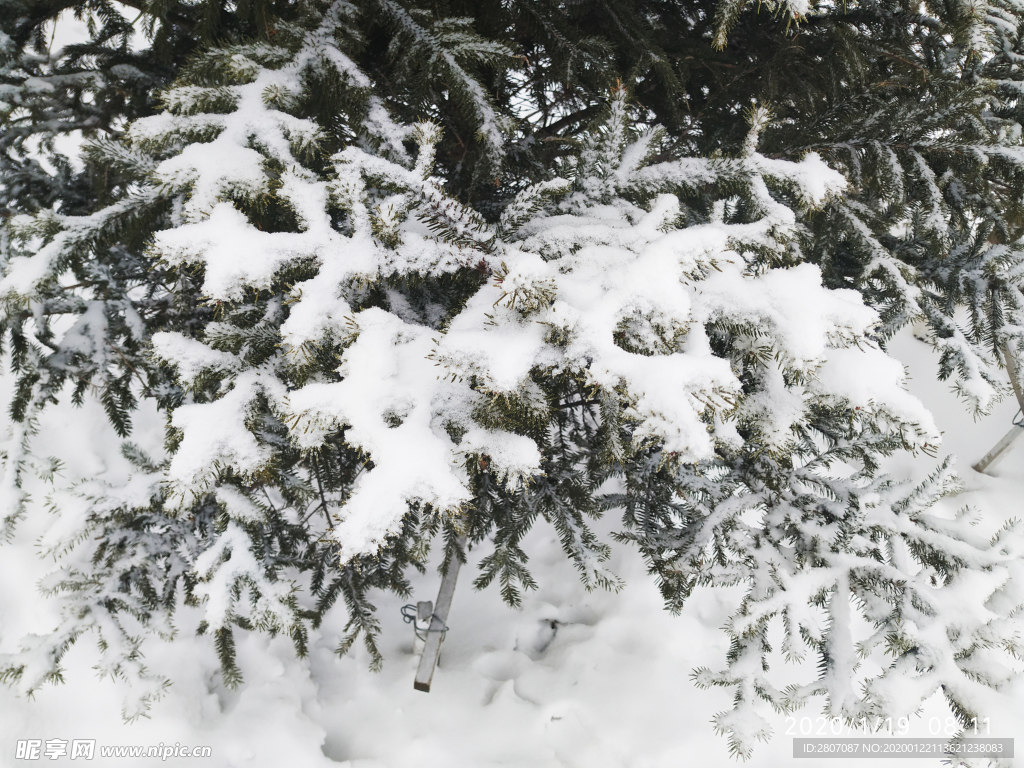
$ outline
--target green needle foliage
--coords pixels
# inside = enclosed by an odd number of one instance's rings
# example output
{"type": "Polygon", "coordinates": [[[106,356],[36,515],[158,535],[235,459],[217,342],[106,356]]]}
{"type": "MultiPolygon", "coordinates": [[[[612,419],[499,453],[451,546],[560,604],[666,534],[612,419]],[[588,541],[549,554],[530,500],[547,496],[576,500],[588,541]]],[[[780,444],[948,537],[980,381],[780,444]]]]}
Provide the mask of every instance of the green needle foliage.
{"type": "Polygon", "coordinates": [[[639,549],[673,612],[699,587],[743,585],[745,592],[726,628],[732,642],[723,670],[696,670],[696,684],[733,688],[736,706],[714,720],[740,758],[771,732],[758,707],[787,711],[820,696],[836,718],[900,717],[939,689],[965,727],[1016,675],[1003,657],[1019,653],[1020,526],[979,535],[969,514],[947,521],[930,509],[957,482],[947,461],[930,477],[904,484],[879,472],[882,459],[899,451],[935,452],[931,417],[904,390],[903,368],[883,352],[895,332],[917,322],[940,354],[938,372],[978,414],[1011,392],[1005,359],[1024,355],[1023,13],[1014,3],[748,3],[743,0],[541,0],[142,2],[0,0],[0,333],[14,386],[0,492],[0,539],[14,539],[17,522],[35,509],[24,491],[42,409],[97,397],[119,437],[129,438],[140,402],[152,402],[167,419],[164,457],[123,445],[134,474],[126,485],[95,478],[54,490],[48,505],[67,524],[46,545],[62,566],[43,587],[61,603],[62,624],[20,653],[0,658],[0,677],[28,692],[61,677],[61,657],[87,631],[99,639],[104,673],[137,681],[125,715],[141,715],[168,683],[141,664],[146,633],[172,638],[184,612],[220,658],[225,686],[243,682],[234,647],[238,631],[287,635],[300,656],[330,610],[348,617],[338,653],[362,644],[372,669],[383,664],[374,593],[410,594],[409,569],[425,570],[432,545],[443,552],[442,571],[470,548],[483,551],[475,584],[516,607],[536,584],[523,539],[535,525],[551,525],[587,589],[620,587],[594,520],[622,516],[613,540],[639,549]],[[776,624],[787,660],[816,656],[818,676],[780,688],[768,676],[776,624]],[[71,17],[86,23],[86,39],[55,51],[54,26],[71,17]],[[860,636],[854,610],[873,630],[860,636]]]}

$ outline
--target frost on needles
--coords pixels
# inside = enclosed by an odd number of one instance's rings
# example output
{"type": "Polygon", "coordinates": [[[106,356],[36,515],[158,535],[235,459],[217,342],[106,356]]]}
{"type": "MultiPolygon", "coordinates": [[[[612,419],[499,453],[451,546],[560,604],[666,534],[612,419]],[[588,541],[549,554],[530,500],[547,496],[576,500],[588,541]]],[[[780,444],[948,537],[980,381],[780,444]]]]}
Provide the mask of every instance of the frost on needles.
{"type": "MultiPolygon", "coordinates": [[[[673,611],[698,587],[743,584],[747,592],[726,627],[733,642],[723,671],[698,670],[697,684],[734,687],[735,707],[715,719],[740,757],[769,732],[759,706],[789,709],[819,695],[839,718],[905,715],[940,688],[963,721],[984,710],[987,690],[1001,688],[1015,673],[996,657],[1018,652],[1021,538],[1013,524],[990,541],[972,534],[968,517],[942,521],[928,507],[955,482],[946,464],[917,489],[877,474],[880,455],[931,449],[939,439],[931,416],[906,390],[904,368],[877,345],[879,317],[854,289],[824,287],[821,268],[805,258],[808,216],[844,198],[850,181],[811,151],[795,162],[757,154],[770,113],[751,109],[749,138],[736,156],[680,157],[663,129],[641,125],[624,87],[610,93],[602,115],[538,182],[521,185],[496,215],[484,214],[448,188],[433,166],[443,128],[431,121],[403,124],[350,54],[360,44],[350,5],[336,2],[327,13],[276,28],[273,40],[205,50],[162,95],[164,111],[132,122],[122,141],[95,141],[86,150],[124,180],[110,204],[84,217],[52,211],[14,218],[4,229],[3,299],[20,381],[15,407],[26,424],[88,359],[94,361],[109,415],[124,435],[137,397],[153,398],[167,416],[166,460],[124,445],[136,473],[122,486],[97,479],[53,492],[56,523],[41,543],[63,566],[43,586],[62,603],[62,625],[0,661],[1,675],[27,693],[60,677],[60,658],[83,632],[96,633],[106,673],[140,681],[125,714],[139,715],[168,681],[148,679],[140,651],[147,632],[172,637],[184,620],[213,638],[228,686],[241,681],[233,650],[236,630],[287,634],[303,655],[308,633],[340,599],[350,620],[339,653],[361,638],[375,667],[381,664],[371,589],[408,593],[407,568],[424,569],[430,544],[440,540],[447,562],[464,556],[459,540],[485,551],[476,587],[496,584],[511,606],[534,584],[520,540],[540,518],[552,526],[588,588],[619,585],[589,520],[613,509],[624,516],[618,539],[638,546],[673,611]],[[782,624],[786,656],[818,655],[819,677],[779,689],[767,667],[772,622],[782,624]],[[26,306],[77,318],[63,337],[26,319],[26,306]],[[110,382],[101,356],[112,349],[125,366],[110,382]],[[108,288],[75,293],[69,276],[108,288]]],[[[436,27],[431,38],[395,5],[396,34],[430,45],[462,47],[436,60],[442,77],[456,79],[497,165],[507,127],[462,64],[507,54],[472,37],[465,23],[436,27]]],[[[8,452],[3,489],[8,528],[21,513],[18,476],[24,457],[8,452]]],[[[29,446],[30,428],[12,444],[29,446]]]]}

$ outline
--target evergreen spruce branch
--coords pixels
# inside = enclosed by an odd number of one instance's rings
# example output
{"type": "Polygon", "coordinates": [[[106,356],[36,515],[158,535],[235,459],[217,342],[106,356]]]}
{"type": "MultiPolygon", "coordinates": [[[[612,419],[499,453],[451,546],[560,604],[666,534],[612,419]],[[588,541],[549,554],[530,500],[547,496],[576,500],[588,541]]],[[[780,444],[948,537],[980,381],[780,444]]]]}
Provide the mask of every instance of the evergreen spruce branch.
{"type": "Polygon", "coordinates": [[[508,121],[496,110],[491,97],[475,76],[465,68],[469,65],[506,63],[513,60],[513,52],[501,43],[486,40],[473,33],[468,19],[439,19],[428,26],[418,21],[415,15],[395,0],[373,0],[375,4],[390,22],[397,40],[401,40],[405,49],[404,56],[415,56],[435,73],[435,77],[447,86],[463,111],[471,115],[479,137],[486,148],[486,157],[491,167],[496,170],[501,166],[505,153],[506,135],[509,131],[508,121]]]}
{"type": "MultiPolygon", "coordinates": [[[[113,489],[85,483],[75,495],[92,510],[82,531],[72,533],[72,538],[52,545],[64,548],[60,556],[66,560],[76,547],[90,549],[92,569],[82,570],[66,566],[46,580],[44,588],[62,604],[63,625],[38,648],[30,647],[8,659],[8,677],[21,677],[19,685],[33,688],[45,682],[61,682],[60,658],[83,633],[94,632],[101,654],[100,672],[132,682],[132,692],[123,712],[127,720],[142,715],[151,703],[158,698],[169,682],[149,675],[140,661],[142,637],[130,634],[120,618],[122,612],[168,640],[174,629],[154,611],[174,611],[175,586],[183,573],[181,554],[162,551],[163,537],[152,535],[159,531],[168,532],[167,520],[129,510],[108,495],[113,489]]],[[[178,523],[178,529],[195,530],[190,523],[178,523]]]]}
{"type": "Polygon", "coordinates": [[[283,45],[274,45],[264,42],[254,42],[223,48],[210,48],[196,55],[178,75],[177,82],[184,86],[210,87],[215,88],[227,85],[244,85],[253,83],[264,69],[277,70],[293,60],[293,51],[283,45]]]}
{"type": "MultiPolygon", "coordinates": [[[[863,493],[869,493],[871,487],[888,488],[883,503],[869,507],[869,518],[858,524],[870,526],[877,534],[884,530],[890,541],[907,541],[903,549],[927,569],[914,577],[912,561],[893,556],[890,567],[879,562],[872,547],[860,555],[821,548],[817,524],[792,542],[799,547],[801,540],[820,553],[816,579],[795,591],[796,583],[778,565],[788,561],[781,551],[769,557],[764,553],[743,561],[749,564],[773,563],[767,589],[759,588],[755,570],[746,602],[730,625],[734,646],[729,655],[730,669],[739,673],[715,675],[704,669],[695,672],[701,685],[738,685],[737,704],[731,715],[721,715],[719,721],[728,733],[728,723],[750,720],[750,698],[742,691],[759,690],[772,702],[786,711],[804,704],[810,696],[823,695],[829,696],[832,713],[850,719],[864,714],[895,717],[899,713],[886,709],[872,697],[899,667],[898,662],[868,684],[869,698],[862,700],[849,690],[850,672],[833,671],[833,661],[852,658],[848,650],[838,651],[836,631],[847,632],[848,620],[837,623],[835,609],[849,604],[849,595],[856,595],[858,605],[873,606],[867,618],[886,616],[890,628],[900,623],[907,604],[900,596],[901,592],[883,585],[926,584],[930,568],[938,568],[947,575],[947,584],[955,583],[955,574],[965,569],[986,570],[996,564],[988,560],[988,543],[976,537],[962,538],[962,533],[945,521],[934,521],[947,529],[942,534],[920,526],[925,520],[916,523],[913,510],[925,510],[956,483],[946,460],[929,479],[907,496],[898,496],[899,490],[886,481],[864,489],[863,493]],[[819,681],[802,687],[794,686],[777,700],[760,678],[756,667],[738,664],[744,648],[765,658],[768,649],[747,638],[758,638],[766,621],[778,616],[785,617],[788,637],[796,630],[823,654],[819,681]],[[815,618],[800,605],[809,600],[813,605],[822,586],[826,587],[836,571],[850,573],[847,590],[832,593],[833,618],[824,635],[815,635],[815,618]],[[891,516],[879,528],[883,511],[891,516]],[[884,609],[878,602],[878,598],[889,603],[891,608],[884,609]]],[[[966,655],[955,661],[958,652],[946,648],[946,677],[952,689],[963,690],[965,681],[973,675],[966,655]]],[[[915,592],[914,600],[921,598],[932,607],[929,621],[942,621],[939,605],[929,587],[927,592],[915,592]]],[[[738,750],[752,748],[750,734],[735,729],[732,733],[738,750]]],[[[742,528],[734,528],[726,536],[742,551],[750,546],[734,536],[742,528]]],[[[800,497],[791,497],[791,502],[803,507],[806,503],[817,504],[811,495],[801,502],[800,497]]],[[[767,538],[751,539],[751,544],[760,539],[759,549],[776,539],[770,533],[767,538]]],[[[989,629],[977,624],[974,637],[987,637],[989,629]]],[[[663,544],[678,556],[679,543],[663,544]]],[[[927,623],[918,608],[913,621],[927,623]]],[[[929,683],[919,696],[927,696],[935,683],[929,683]]],[[[953,695],[956,706],[966,706],[965,701],[953,695]]],[[[991,647],[987,638],[978,647],[991,647]]],[[[992,678],[994,685],[1002,685],[1002,679],[992,678]]],[[[814,577],[814,569],[802,573],[814,577]]],[[[787,656],[796,650],[789,644],[787,656]]],[[[916,647],[911,640],[907,650],[916,647]]],[[[790,537],[800,529],[791,529],[790,537]]]]}
{"type": "Polygon", "coordinates": [[[215,86],[182,85],[170,88],[161,95],[162,107],[171,114],[180,117],[189,117],[210,113],[219,114],[230,113],[237,105],[237,94],[225,85],[215,86]]]}
{"type": "MultiPolygon", "coordinates": [[[[12,420],[8,428],[7,443],[0,456],[3,460],[3,476],[0,488],[0,513],[0,543],[10,543],[13,539],[16,525],[25,515],[28,496],[21,488],[21,479],[29,454],[31,438],[37,428],[36,416],[46,402],[45,390],[38,387],[31,387],[20,409],[22,416],[12,420]]],[[[12,402],[12,407],[16,406],[17,402],[12,402]]]]}
{"type": "Polygon", "coordinates": [[[113,173],[128,183],[144,183],[156,167],[152,158],[144,153],[136,151],[119,141],[104,137],[99,137],[83,145],[82,150],[84,156],[94,167],[103,167],[107,173],[113,173]]]}
{"type": "Polygon", "coordinates": [[[376,639],[380,633],[380,626],[374,615],[375,609],[366,598],[367,587],[349,571],[339,581],[339,588],[348,609],[349,620],[345,627],[345,634],[335,652],[340,656],[347,654],[361,634],[364,646],[370,658],[370,669],[378,672],[382,667],[384,660],[377,644],[376,639]]]}
{"type": "Polygon", "coordinates": [[[570,184],[566,179],[553,179],[532,185],[518,193],[514,199],[507,205],[502,213],[497,226],[497,236],[503,240],[507,241],[513,238],[524,224],[533,218],[551,202],[568,192],[570,184]]]}
{"type": "Polygon", "coordinates": [[[143,153],[151,154],[164,153],[171,153],[191,143],[206,143],[214,141],[224,130],[226,120],[222,115],[202,113],[188,116],[179,116],[167,113],[149,118],[145,123],[135,123],[128,132],[132,147],[143,153]]]}
{"type": "MultiPolygon", "coordinates": [[[[435,181],[375,157],[353,147],[349,147],[334,158],[339,175],[343,178],[347,175],[349,168],[355,168],[372,183],[411,195],[416,202],[415,211],[417,217],[437,236],[443,241],[458,248],[476,248],[488,254],[492,249],[496,234],[479,214],[446,194],[435,181]]],[[[429,145],[420,151],[431,153],[433,148],[429,145]]],[[[351,206],[351,202],[345,201],[344,205],[351,206]]]]}
{"type": "Polygon", "coordinates": [[[35,295],[41,286],[55,279],[68,268],[73,260],[86,260],[95,249],[116,239],[154,214],[164,202],[156,190],[147,189],[131,195],[92,215],[80,217],[67,217],[50,214],[41,214],[33,219],[19,218],[9,223],[13,236],[26,245],[34,238],[45,238],[47,243],[29,256],[13,255],[8,257],[4,276],[0,281],[0,292],[9,304],[20,302],[35,295]]]}

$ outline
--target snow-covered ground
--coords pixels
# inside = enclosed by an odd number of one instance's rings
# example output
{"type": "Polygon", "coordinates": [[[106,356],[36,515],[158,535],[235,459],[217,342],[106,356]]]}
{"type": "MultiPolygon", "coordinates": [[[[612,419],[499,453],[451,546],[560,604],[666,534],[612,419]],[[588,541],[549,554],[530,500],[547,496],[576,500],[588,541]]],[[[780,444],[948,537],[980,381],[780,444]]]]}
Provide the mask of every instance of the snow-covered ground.
{"type": "MultiPolygon", "coordinates": [[[[628,585],[619,593],[585,592],[559,548],[553,531],[540,524],[524,544],[540,589],[527,595],[519,612],[503,606],[493,586],[481,593],[472,590],[473,564],[463,572],[448,623],[451,627],[430,695],[412,690],[415,661],[411,628],[400,619],[401,599],[383,595],[379,602],[385,670],[374,675],[361,649],[340,660],[333,652],[345,621],[342,609],[312,637],[310,658],[297,661],[287,638],[239,637],[238,656],[246,681],[234,692],[222,688],[210,639],[191,637],[187,629],[173,644],[150,640],[144,645],[147,666],[175,682],[146,718],[127,725],[120,716],[123,683],[96,678],[94,642],[87,636],[66,656],[66,684],[43,688],[33,700],[19,699],[0,687],[0,767],[30,765],[16,758],[16,742],[27,739],[95,739],[98,745],[204,745],[212,747],[212,758],[166,760],[167,765],[385,768],[481,768],[485,766],[670,768],[731,765],[726,741],[713,733],[709,718],[730,704],[728,691],[699,691],[689,679],[695,666],[720,666],[727,648],[721,627],[738,593],[704,591],[696,594],[680,617],[668,615],[636,552],[617,546],[612,564],[628,585]]],[[[932,353],[907,333],[896,340],[891,350],[910,367],[912,389],[933,412],[946,437],[942,451],[955,453],[966,490],[942,503],[950,510],[969,505],[999,520],[1024,512],[1024,440],[988,478],[969,469],[1008,429],[1016,404],[1005,401],[991,416],[975,423],[945,385],[935,382],[932,353]]],[[[35,543],[49,522],[41,503],[49,489],[37,479],[32,491],[36,511],[20,525],[15,544],[0,547],[0,652],[12,650],[26,632],[45,631],[55,624],[54,606],[36,593],[35,583],[54,565],[37,557],[35,543]]],[[[124,470],[115,452],[118,443],[97,405],[89,404],[89,428],[68,432],[66,412],[54,408],[43,423],[36,454],[58,456],[66,463],[58,482],[124,470]]],[[[802,718],[820,714],[808,707],[793,722],[771,715],[776,737],[756,751],[748,766],[826,766],[834,760],[792,759],[792,735],[802,718]]],[[[991,736],[1024,737],[1024,689],[993,714],[991,736]]],[[[159,452],[161,424],[155,414],[140,420],[135,440],[159,452]]],[[[949,714],[937,697],[912,724],[911,735],[928,736],[927,720],[949,714]]],[[[936,460],[923,456],[893,462],[894,472],[924,473],[936,460]]],[[[434,599],[439,579],[433,571],[415,580],[417,599],[434,599]]],[[[93,764],[156,765],[159,758],[99,758],[93,764]]],[[[813,662],[799,673],[813,675],[813,662]]],[[[844,759],[843,768],[862,763],[844,759]]]]}

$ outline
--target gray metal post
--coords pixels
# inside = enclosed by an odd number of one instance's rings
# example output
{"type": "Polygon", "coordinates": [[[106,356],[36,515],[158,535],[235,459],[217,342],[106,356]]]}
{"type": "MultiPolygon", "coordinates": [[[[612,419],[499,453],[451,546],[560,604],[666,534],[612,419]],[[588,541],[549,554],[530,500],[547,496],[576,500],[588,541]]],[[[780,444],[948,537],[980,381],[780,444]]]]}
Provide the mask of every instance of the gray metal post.
{"type": "MultiPolygon", "coordinates": [[[[452,560],[442,580],[432,616],[414,683],[414,689],[429,693],[435,667],[439,657],[441,644],[447,627],[447,620],[461,564],[457,557],[452,560]]],[[[459,541],[459,547],[465,549],[466,540],[462,537],[459,541]]]]}
{"type": "Polygon", "coordinates": [[[977,463],[972,468],[979,472],[984,472],[987,468],[992,467],[1000,461],[1005,455],[1009,448],[1024,432],[1024,427],[1020,427],[1015,424],[1007,434],[977,463]]]}
{"type": "MultiPolygon", "coordinates": [[[[984,472],[987,468],[992,467],[1005,456],[1009,449],[1024,432],[1024,427],[1019,426],[1015,423],[1009,432],[976,464],[972,468],[979,472],[984,472]]],[[[1004,345],[1002,352],[1007,371],[1015,395],[1023,415],[1024,413],[1024,393],[1021,388],[1015,359],[1008,347],[1004,345]]]]}

